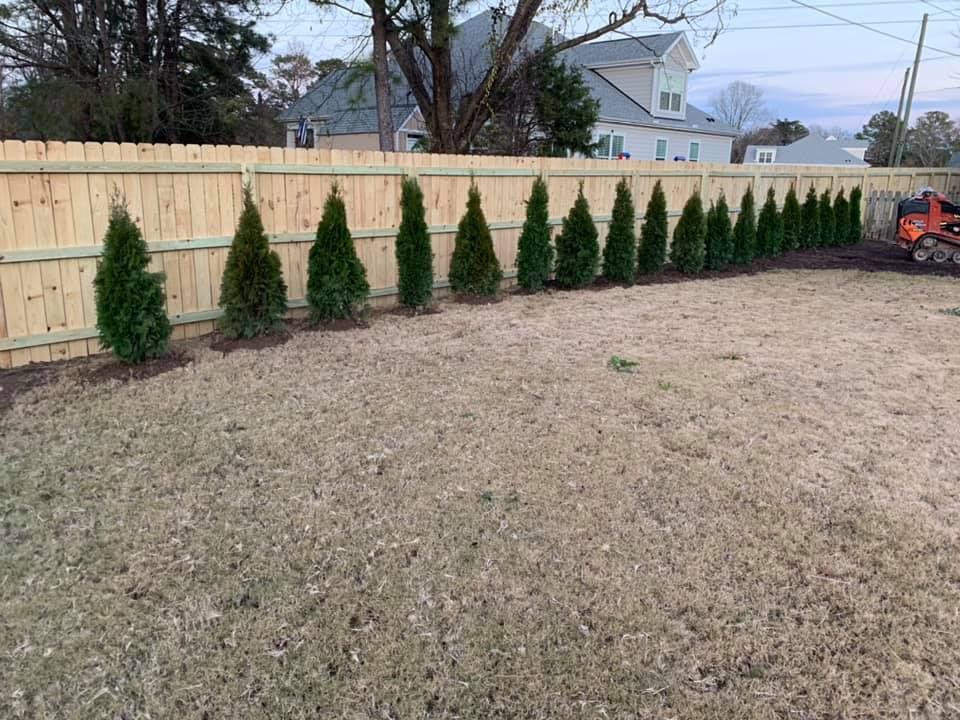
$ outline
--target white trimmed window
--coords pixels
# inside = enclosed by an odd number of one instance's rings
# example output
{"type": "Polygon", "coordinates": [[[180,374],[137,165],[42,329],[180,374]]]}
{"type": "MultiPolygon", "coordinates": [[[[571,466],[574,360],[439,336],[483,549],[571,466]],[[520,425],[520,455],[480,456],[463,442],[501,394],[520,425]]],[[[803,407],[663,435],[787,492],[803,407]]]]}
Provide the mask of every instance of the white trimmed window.
{"type": "Polygon", "coordinates": [[[611,133],[607,133],[597,136],[597,148],[595,152],[596,157],[602,159],[616,159],[623,152],[625,136],[611,133]]]}
{"type": "Polygon", "coordinates": [[[667,159],[668,145],[668,140],[664,138],[658,138],[655,142],[655,160],[661,161],[667,159]]]}
{"type": "Polygon", "coordinates": [[[682,110],[683,95],[685,84],[685,78],[683,72],[672,71],[664,69],[660,71],[659,92],[659,98],[658,107],[660,111],[678,113],[682,110]]]}
{"type": "Polygon", "coordinates": [[[690,141],[689,146],[688,161],[700,161],[700,141],[690,141]]]}
{"type": "Polygon", "coordinates": [[[775,157],[775,150],[757,150],[757,163],[762,164],[773,164],[775,157]]]}

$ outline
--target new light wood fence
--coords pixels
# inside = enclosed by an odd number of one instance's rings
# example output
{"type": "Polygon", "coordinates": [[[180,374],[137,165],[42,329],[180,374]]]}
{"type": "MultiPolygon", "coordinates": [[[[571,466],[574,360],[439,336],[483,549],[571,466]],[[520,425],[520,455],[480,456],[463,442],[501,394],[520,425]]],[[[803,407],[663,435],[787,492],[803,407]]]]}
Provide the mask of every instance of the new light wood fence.
{"type": "Polygon", "coordinates": [[[397,277],[392,241],[399,222],[400,181],[405,174],[418,175],[425,195],[439,288],[444,287],[456,228],[472,177],[479,187],[497,251],[508,278],[512,275],[524,207],[533,177],[542,172],[549,180],[551,221],[557,224],[572,204],[581,181],[603,238],[614,198],[614,185],[621,176],[629,178],[639,213],[643,211],[656,179],[662,179],[673,224],[692,191],[712,200],[722,191],[735,206],[748,185],[754,184],[760,201],[772,185],[780,202],[791,184],[797,183],[802,195],[811,183],[818,189],[863,186],[866,198],[873,193],[908,192],[923,183],[946,189],[952,183],[948,170],[933,171],[725,165],[410,154],[227,146],[71,143],[5,141],[0,149],[0,368],[97,353],[93,283],[113,192],[122,192],[152,252],[152,269],[165,272],[167,307],[178,339],[208,333],[215,328],[221,275],[239,212],[243,182],[252,183],[266,229],[282,261],[292,308],[304,306],[308,249],[332,183],[343,188],[350,226],[373,291],[374,302],[391,303],[397,277]]]}

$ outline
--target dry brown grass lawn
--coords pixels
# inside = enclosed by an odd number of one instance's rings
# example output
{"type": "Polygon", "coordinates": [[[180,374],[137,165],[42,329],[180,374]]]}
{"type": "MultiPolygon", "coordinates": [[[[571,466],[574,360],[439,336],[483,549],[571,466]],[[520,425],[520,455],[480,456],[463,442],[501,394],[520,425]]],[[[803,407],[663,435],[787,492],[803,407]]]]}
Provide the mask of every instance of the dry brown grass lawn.
{"type": "Polygon", "coordinates": [[[0,638],[0,717],[135,718],[943,718],[960,716],[960,383],[960,319],[938,312],[960,304],[960,284],[952,279],[832,272],[786,272],[712,282],[525,297],[486,307],[445,306],[444,313],[415,319],[383,317],[365,332],[299,335],[282,347],[223,356],[203,349],[186,369],[130,385],[83,387],[69,378],[24,394],[0,420],[0,638]],[[611,354],[640,362],[633,374],[608,368],[611,354]]]}

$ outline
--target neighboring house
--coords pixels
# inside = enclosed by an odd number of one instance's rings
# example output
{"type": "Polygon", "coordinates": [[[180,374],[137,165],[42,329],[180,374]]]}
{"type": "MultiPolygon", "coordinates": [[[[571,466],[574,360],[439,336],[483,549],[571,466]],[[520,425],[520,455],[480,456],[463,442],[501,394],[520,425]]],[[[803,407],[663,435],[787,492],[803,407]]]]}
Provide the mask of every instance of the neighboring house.
{"type": "Polygon", "coordinates": [[[841,141],[832,136],[826,138],[811,134],[786,146],[758,145],[747,145],[744,157],[744,164],[814,165],[829,166],[869,166],[863,159],[868,141],[848,140],[841,141]]]}
{"type": "MultiPolygon", "coordinates": [[[[700,67],[695,54],[683,31],[663,34],[588,43],[564,51],[560,57],[571,65],[579,66],[590,92],[599,103],[599,119],[594,132],[599,145],[598,157],[614,159],[627,152],[634,160],[681,160],[728,163],[736,131],[687,102],[689,76],[700,67]]],[[[373,77],[349,69],[332,72],[279,116],[286,126],[286,146],[295,147],[301,123],[307,125],[306,146],[345,149],[379,149],[373,77]]],[[[495,26],[492,14],[488,10],[458,26],[452,56],[459,87],[474,87],[488,65],[492,37],[503,32],[505,26],[495,26]]],[[[414,150],[426,131],[417,106],[400,72],[393,72],[393,119],[396,130],[395,147],[399,150],[414,150]]],[[[547,37],[559,38],[546,26],[534,22],[521,51],[529,52],[541,46],[547,37]]]]}

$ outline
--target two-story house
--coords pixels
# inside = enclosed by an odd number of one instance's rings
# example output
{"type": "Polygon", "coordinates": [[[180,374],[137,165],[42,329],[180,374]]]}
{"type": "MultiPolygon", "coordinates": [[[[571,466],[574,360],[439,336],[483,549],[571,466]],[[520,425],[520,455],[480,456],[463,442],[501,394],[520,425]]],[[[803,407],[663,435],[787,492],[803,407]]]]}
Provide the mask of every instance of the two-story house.
{"type": "MultiPolygon", "coordinates": [[[[599,117],[594,134],[599,143],[598,157],[616,159],[624,153],[637,160],[729,162],[733,138],[738,132],[688,102],[689,77],[700,65],[683,31],[587,43],[565,51],[560,56],[569,64],[578,66],[593,97],[599,102],[599,117]]],[[[286,127],[286,145],[348,149],[378,149],[376,106],[371,76],[357,76],[355,69],[332,72],[280,115],[286,127]]],[[[484,58],[489,56],[489,38],[499,31],[489,10],[458,25],[452,55],[455,71],[467,87],[485,70],[484,58]]],[[[401,75],[395,74],[392,87],[395,146],[400,150],[415,150],[426,133],[421,115],[401,75]]],[[[526,40],[527,47],[542,44],[553,31],[535,22],[526,40]]]]}

